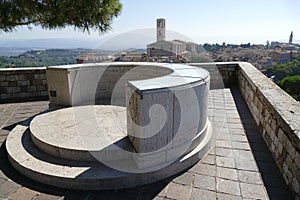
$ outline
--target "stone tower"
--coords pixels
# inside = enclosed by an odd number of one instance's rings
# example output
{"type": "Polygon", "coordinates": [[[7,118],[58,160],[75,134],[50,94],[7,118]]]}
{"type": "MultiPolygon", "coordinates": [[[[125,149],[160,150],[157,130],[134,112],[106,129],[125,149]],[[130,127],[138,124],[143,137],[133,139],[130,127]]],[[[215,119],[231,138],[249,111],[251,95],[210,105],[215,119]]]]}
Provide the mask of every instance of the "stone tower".
{"type": "Polygon", "coordinates": [[[165,35],[166,29],[165,30],[166,25],[165,20],[166,19],[161,18],[157,19],[157,42],[162,41],[166,40],[165,39],[165,35]]]}
{"type": "Polygon", "coordinates": [[[293,31],[292,31],[289,38],[289,44],[292,44],[293,42],[293,31]]]}

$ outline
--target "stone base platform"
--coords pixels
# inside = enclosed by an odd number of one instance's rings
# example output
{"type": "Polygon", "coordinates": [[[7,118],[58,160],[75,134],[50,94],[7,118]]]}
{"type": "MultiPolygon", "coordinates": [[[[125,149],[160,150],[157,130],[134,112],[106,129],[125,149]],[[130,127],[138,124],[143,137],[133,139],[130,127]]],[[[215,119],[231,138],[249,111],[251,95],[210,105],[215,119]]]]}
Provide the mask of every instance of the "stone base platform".
{"type": "Polygon", "coordinates": [[[11,132],[7,138],[6,144],[9,161],[15,169],[27,177],[39,182],[63,188],[88,190],[116,189],[133,187],[147,184],[161,180],[176,174],[188,168],[197,162],[206,154],[213,144],[212,139],[212,133],[210,123],[208,123],[205,133],[202,133],[202,139],[196,147],[191,150],[186,152],[176,160],[149,168],[140,168],[135,162],[136,154],[126,134],[126,112],[125,108],[114,106],[84,106],[78,107],[62,109],[38,115],[34,119],[25,121],[22,125],[16,126],[11,132]]]}
{"type": "Polygon", "coordinates": [[[126,158],[122,151],[135,152],[130,142],[127,137],[126,122],[126,107],[103,105],[98,105],[96,106],[86,106],[72,107],[58,110],[40,115],[34,118],[30,124],[30,129],[32,141],[38,148],[47,153],[56,157],[80,161],[88,161],[107,160],[130,159],[126,158]]]}

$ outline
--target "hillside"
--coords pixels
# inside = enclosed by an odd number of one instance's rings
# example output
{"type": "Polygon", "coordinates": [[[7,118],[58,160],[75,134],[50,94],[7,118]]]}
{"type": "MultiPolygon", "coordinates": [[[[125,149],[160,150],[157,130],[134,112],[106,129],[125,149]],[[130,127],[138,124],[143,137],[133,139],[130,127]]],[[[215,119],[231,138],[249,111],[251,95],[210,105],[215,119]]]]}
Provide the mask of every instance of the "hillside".
{"type": "Polygon", "coordinates": [[[47,66],[56,65],[75,64],[77,55],[81,53],[87,53],[92,51],[89,49],[49,49],[47,50],[31,50],[17,56],[0,56],[0,68],[15,67],[36,67],[47,66]]]}

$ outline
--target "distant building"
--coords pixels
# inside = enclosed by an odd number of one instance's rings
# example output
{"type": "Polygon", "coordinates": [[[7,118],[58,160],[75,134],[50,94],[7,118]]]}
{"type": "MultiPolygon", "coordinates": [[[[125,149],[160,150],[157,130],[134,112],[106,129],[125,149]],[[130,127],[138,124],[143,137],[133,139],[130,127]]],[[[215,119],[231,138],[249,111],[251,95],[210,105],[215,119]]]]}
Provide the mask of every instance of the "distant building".
{"type": "Polygon", "coordinates": [[[183,43],[176,41],[157,41],[157,42],[147,45],[147,52],[149,57],[154,57],[171,56],[175,56],[184,54],[186,49],[186,45],[183,43]]]}
{"type": "Polygon", "coordinates": [[[292,44],[293,42],[293,31],[292,31],[289,38],[289,44],[292,44]]]}
{"type": "Polygon", "coordinates": [[[120,53],[113,55],[116,57],[114,61],[131,62],[142,62],[146,61],[146,53],[144,52],[120,52],[120,53]]]}
{"type": "Polygon", "coordinates": [[[273,51],[272,53],[271,51],[271,56],[273,60],[273,62],[278,63],[276,64],[281,64],[286,63],[291,61],[291,55],[289,51],[273,51]]]}
{"type": "Polygon", "coordinates": [[[165,19],[157,19],[157,42],[153,43],[147,45],[147,53],[148,57],[176,57],[176,58],[180,57],[184,59],[189,59],[192,55],[196,53],[196,44],[191,42],[188,42],[180,40],[167,41],[165,40],[166,36],[166,23],[165,19]]]}
{"type": "Polygon", "coordinates": [[[280,47],[281,43],[277,41],[272,41],[271,43],[271,47],[280,47]]]}
{"type": "Polygon", "coordinates": [[[76,59],[77,64],[88,63],[94,63],[105,62],[109,62],[113,60],[115,58],[111,55],[106,54],[92,53],[87,53],[85,54],[79,54],[76,59]]]}
{"type": "Polygon", "coordinates": [[[263,58],[256,61],[257,65],[257,68],[260,70],[265,70],[270,67],[272,66],[272,61],[273,61],[272,57],[263,57],[263,58]]]}
{"type": "Polygon", "coordinates": [[[166,33],[166,20],[162,18],[158,19],[157,20],[157,42],[161,41],[165,41],[166,33]]]}

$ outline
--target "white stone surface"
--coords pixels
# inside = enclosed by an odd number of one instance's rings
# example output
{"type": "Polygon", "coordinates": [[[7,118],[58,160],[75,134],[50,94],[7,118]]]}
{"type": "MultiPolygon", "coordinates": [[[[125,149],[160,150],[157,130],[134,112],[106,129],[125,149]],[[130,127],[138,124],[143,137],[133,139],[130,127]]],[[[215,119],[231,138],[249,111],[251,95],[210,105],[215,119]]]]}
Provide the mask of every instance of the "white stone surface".
{"type": "Polygon", "coordinates": [[[30,127],[31,135],[34,143],[42,150],[52,155],[69,159],[78,160],[95,160],[94,156],[101,156],[102,159],[126,159],[122,157],[118,158],[117,155],[120,148],[129,151],[133,151],[131,146],[127,140],[126,117],[126,108],[117,106],[99,105],[93,106],[80,106],[61,109],[36,116],[31,122],[30,127]]]}
{"type": "Polygon", "coordinates": [[[151,153],[164,148],[169,149],[173,146],[179,146],[183,144],[187,145],[186,150],[191,145],[188,145],[199,132],[203,132],[207,123],[207,103],[209,88],[209,73],[205,70],[183,65],[170,65],[169,67],[173,69],[173,73],[167,76],[146,80],[130,81],[126,90],[127,106],[127,126],[129,138],[135,149],[138,153],[151,153]]]}
{"type": "MultiPolygon", "coordinates": [[[[42,183],[59,187],[71,189],[93,190],[114,189],[127,188],[152,183],[166,178],[170,176],[174,175],[198,162],[208,151],[212,146],[212,136],[211,127],[209,126],[204,138],[200,144],[190,152],[183,157],[162,168],[145,173],[128,173],[113,169],[104,165],[99,162],[73,161],[71,160],[53,157],[41,151],[32,143],[29,131],[27,126],[17,125],[7,138],[6,144],[9,160],[12,166],[18,171],[29,178],[42,183]]],[[[132,164],[132,168],[136,167],[133,162],[127,162],[128,165],[132,164]]]]}
{"type": "Polygon", "coordinates": [[[46,72],[48,84],[48,91],[55,91],[57,95],[56,97],[50,96],[50,106],[61,105],[67,106],[82,105],[93,105],[97,100],[105,98],[110,100],[113,93],[115,99],[111,100],[117,100],[117,98],[121,98],[121,105],[125,105],[125,89],[126,83],[130,80],[137,80],[146,79],[163,76],[172,73],[172,69],[169,69],[166,64],[143,63],[94,63],[70,65],[55,66],[47,67],[46,72]]]}
{"type": "Polygon", "coordinates": [[[194,67],[181,64],[153,63],[134,63],[127,62],[123,63],[95,63],[57,66],[47,67],[46,71],[49,91],[55,91],[57,95],[56,97],[50,96],[50,105],[63,105],[67,106],[78,105],[87,105],[94,104],[98,97],[111,98],[112,93],[116,99],[120,98],[124,101],[122,105],[125,105],[125,85],[130,81],[135,81],[134,83],[130,82],[131,85],[139,90],[147,90],[169,88],[191,83],[206,79],[209,75],[207,71],[194,67]],[[100,81],[107,78],[112,82],[105,85],[105,82],[100,81]],[[101,88],[100,93],[99,92],[98,88],[101,88]]]}

